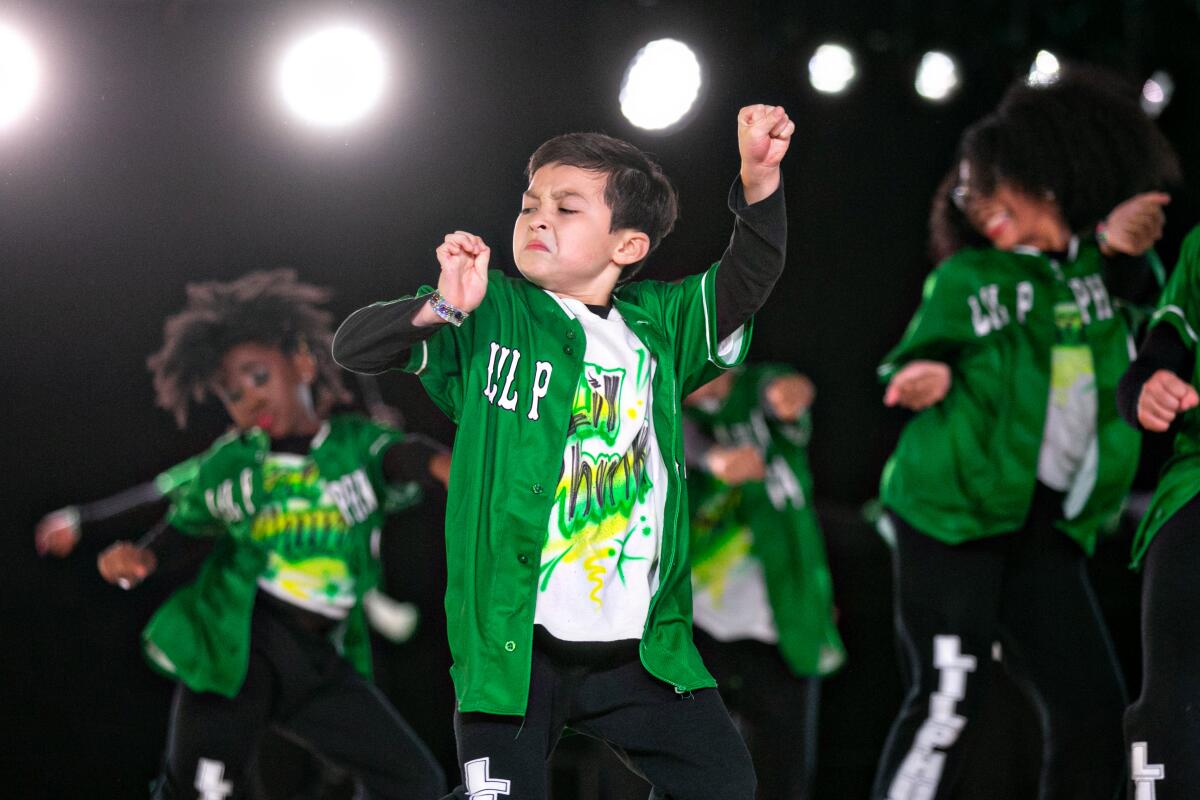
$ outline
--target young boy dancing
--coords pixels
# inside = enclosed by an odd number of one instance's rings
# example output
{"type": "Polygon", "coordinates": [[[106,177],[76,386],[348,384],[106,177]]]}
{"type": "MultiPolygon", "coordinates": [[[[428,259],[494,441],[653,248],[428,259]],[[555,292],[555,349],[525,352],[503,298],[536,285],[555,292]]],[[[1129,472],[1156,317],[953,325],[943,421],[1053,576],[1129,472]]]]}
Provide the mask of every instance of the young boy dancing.
{"type": "Polygon", "coordinates": [[[406,446],[400,433],[353,414],[328,414],[336,401],[345,397],[337,368],[328,357],[330,315],[316,306],[328,297],[324,290],[297,282],[293,272],[253,273],[233,282],[189,285],[187,308],[167,320],[163,349],[150,358],[159,403],[184,424],[191,401],[212,393],[222,401],[235,427],[179,475],[167,517],[145,540],[116,543],[99,557],[103,578],[128,589],[147,577],[184,534],[213,537],[215,544],[194,582],[177,591],[155,614],[142,635],[146,656],[157,669],[180,681],[172,708],[163,775],[153,797],[246,798],[246,768],[258,737],[273,722],[358,777],[369,798],[435,798],[445,789],[440,767],[379,691],[369,684],[370,656],[361,599],[379,577],[371,541],[383,522],[382,500],[389,484],[416,481],[427,468],[433,451],[406,446]]]}
{"type": "Polygon", "coordinates": [[[569,134],[549,140],[533,154],[513,236],[513,257],[525,281],[487,270],[491,251],[477,235],[453,232],[436,251],[441,270],[437,289],[358,310],[335,334],[334,358],[349,369],[373,373],[396,366],[418,374],[431,398],[458,424],[446,525],[448,572],[446,603],[457,705],[455,724],[464,782],[458,797],[535,799],[546,797],[546,762],[565,727],[601,739],[663,796],[679,800],[752,800],[756,786],[750,759],[692,642],[687,510],[680,398],[745,357],[753,317],[784,267],[786,220],[779,166],[795,128],[781,107],[755,105],[738,112],[741,172],[728,201],[738,220],[722,261],[676,284],[628,281],[675,223],[677,196],[659,167],[627,142],[598,134],[569,134]]]}

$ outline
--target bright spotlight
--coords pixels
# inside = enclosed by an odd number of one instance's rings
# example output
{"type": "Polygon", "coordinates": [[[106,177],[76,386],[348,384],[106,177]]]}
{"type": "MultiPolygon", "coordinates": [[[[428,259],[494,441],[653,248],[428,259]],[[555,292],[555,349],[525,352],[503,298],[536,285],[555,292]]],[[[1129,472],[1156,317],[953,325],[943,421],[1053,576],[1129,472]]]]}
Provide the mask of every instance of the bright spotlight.
{"type": "Polygon", "coordinates": [[[1042,50],[1037,53],[1026,80],[1027,84],[1031,86],[1049,86],[1058,80],[1061,68],[1059,60],[1054,54],[1046,50],[1042,50]]]}
{"type": "Polygon", "coordinates": [[[845,91],[857,74],[853,54],[845,47],[834,44],[823,44],[816,49],[808,64],[810,82],[817,91],[828,94],[839,94],[845,91]]]}
{"type": "Polygon", "coordinates": [[[915,83],[915,89],[920,96],[932,102],[942,102],[949,99],[959,87],[958,65],[954,59],[946,53],[938,51],[929,51],[924,54],[918,68],[915,83]]]}
{"type": "Polygon", "coordinates": [[[1157,118],[1170,102],[1175,88],[1174,82],[1170,75],[1164,71],[1158,69],[1145,83],[1142,90],[1141,105],[1146,114],[1153,118],[1157,118]]]}
{"type": "Polygon", "coordinates": [[[622,114],[635,126],[649,130],[659,130],[669,127],[682,119],[693,106],[698,96],[702,81],[700,65],[693,51],[684,43],[671,39],[660,39],[649,43],[639,50],[626,70],[619,96],[622,114]]]}
{"type": "Polygon", "coordinates": [[[32,105],[39,85],[40,71],[38,60],[32,46],[22,35],[12,28],[0,22],[0,130],[16,123],[32,105]]]}
{"type": "Polygon", "coordinates": [[[387,64],[383,51],[376,41],[360,30],[345,25],[319,30],[300,39],[289,48],[280,64],[279,75],[280,86],[285,103],[297,116],[314,125],[324,127],[338,127],[360,120],[375,106],[381,97],[386,79],[387,64]]]}

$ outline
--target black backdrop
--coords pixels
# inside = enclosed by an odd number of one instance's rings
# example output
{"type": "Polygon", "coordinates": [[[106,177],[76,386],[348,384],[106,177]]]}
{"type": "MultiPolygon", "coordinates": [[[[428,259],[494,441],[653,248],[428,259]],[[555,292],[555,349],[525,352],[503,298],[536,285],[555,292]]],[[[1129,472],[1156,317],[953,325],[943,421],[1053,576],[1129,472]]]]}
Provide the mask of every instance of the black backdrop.
{"type": "MultiPolygon", "coordinates": [[[[656,155],[682,191],[683,218],[646,273],[676,278],[718,257],[730,228],[722,200],[737,167],[734,113],[746,101],[784,104],[799,126],[784,170],[791,218],[788,271],[757,323],[754,357],[790,361],[813,376],[819,388],[812,458],[828,531],[851,666],[827,685],[822,744],[822,797],[860,797],[899,694],[891,648],[887,553],[857,516],[905,417],[882,410],[872,369],[912,314],[925,272],[924,223],[929,197],[963,127],[988,109],[1040,47],[1106,64],[1140,82],[1156,67],[1171,70],[1179,89],[1162,119],[1193,184],[1200,159],[1200,16],[1195,2],[1061,2],[1052,4],[867,2],[730,4],[713,2],[216,2],[56,2],[0,3],[0,17],[19,21],[40,41],[48,61],[46,91],[35,118],[0,136],[0,359],[6,424],[0,430],[3,508],[0,591],[0,773],[13,797],[136,797],[154,770],[163,738],[170,686],[146,669],[136,651],[137,631],[182,575],[163,575],[129,595],[101,583],[93,567],[99,539],[65,562],[40,561],[31,548],[32,525],[48,510],[122,489],[203,448],[224,425],[219,409],[206,409],[184,433],[154,405],[143,358],[159,345],[163,317],[180,307],[187,280],[228,279],[257,268],[294,266],[306,280],[335,287],[338,316],[370,300],[397,295],[436,274],[432,250],[446,231],[464,227],[486,237],[504,267],[526,157],[545,137],[568,130],[597,129],[630,139],[656,155]],[[281,114],[269,78],[272,61],[289,35],[334,9],[373,28],[393,54],[393,87],[369,125],[338,134],[310,132],[281,114]],[[641,44],[665,34],[686,40],[701,56],[707,85],[690,124],[668,136],[637,131],[620,116],[615,98],[625,64],[641,44]],[[859,80],[844,98],[819,97],[807,85],[804,65],[817,42],[835,37],[860,51],[859,80]],[[910,75],[925,47],[954,51],[965,64],[965,92],[944,107],[924,104],[913,95],[910,75]]],[[[436,502],[393,530],[386,548],[391,589],[425,608],[425,622],[412,644],[380,647],[381,683],[451,763],[447,664],[438,614],[441,557],[436,502]]],[[[1125,540],[1105,547],[1095,566],[1131,679],[1136,677],[1136,578],[1123,571],[1125,540]]],[[[1009,755],[977,766],[1003,788],[1022,774],[1004,766],[1037,751],[1029,716],[1002,688],[994,728],[1009,755]]],[[[416,428],[449,442],[453,430],[408,378],[387,376],[382,389],[416,428]]],[[[1179,190],[1163,249],[1168,261],[1197,215],[1193,198],[1179,190]]]]}

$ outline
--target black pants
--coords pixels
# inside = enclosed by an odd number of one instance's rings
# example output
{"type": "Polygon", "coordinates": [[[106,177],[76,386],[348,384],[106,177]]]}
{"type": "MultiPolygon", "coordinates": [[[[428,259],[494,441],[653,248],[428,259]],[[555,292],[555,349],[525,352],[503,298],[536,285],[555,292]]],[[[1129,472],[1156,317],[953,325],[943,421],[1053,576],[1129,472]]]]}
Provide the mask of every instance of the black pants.
{"type": "Polygon", "coordinates": [[[775,646],[752,640],[726,642],[718,641],[697,628],[694,633],[696,644],[707,666],[718,682],[721,695],[751,754],[758,783],[757,796],[761,800],[809,800],[812,796],[816,763],[820,684],[820,677],[798,677],[793,674],[775,646]]]}
{"type": "Polygon", "coordinates": [[[1143,684],[1140,698],[1125,712],[1125,733],[1131,773],[1130,800],[1191,800],[1200,797],[1200,582],[1200,497],[1196,497],[1171,517],[1157,533],[1145,557],[1142,596],[1142,628],[1143,684]]]}
{"type": "Polygon", "coordinates": [[[357,776],[368,798],[404,800],[439,797],[445,789],[444,775],[430,753],[378,690],[359,675],[322,634],[305,628],[260,595],[253,616],[249,670],[240,693],[232,699],[213,693],[197,693],[179,684],[172,707],[164,771],[153,797],[210,800],[237,800],[246,797],[251,787],[247,769],[259,737],[272,724],[357,776]]]}
{"type": "Polygon", "coordinates": [[[553,639],[539,628],[535,639],[528,706],[525,718],[469,712],[455,714],[455,728],[464,783],[452,796],[474,800],[543,800],[546,796],[546,764],[565,727],[605,742],[630,769],[645,778],[653,786],[651,797],[675,800],[753,800],[755,780],[750,758],[715,688],[682,695],[648,674],[637,657],[637,642],[607,643],[567,643],[553,639]]]}
{"type": "Polygon", "coordinates": [[[993,662],[993,642],[1000,642],[1003,666],[1035,704],[1043,739],[1040,800],[1110,800],[1118,794],[1124,772],[1119,725],[1126,695],[1108,634],[1087,579],[1083,552],[1067,537],[1053,528],[1062,496],[1039,487],[1026,523],[1019,532],[951,546],[939,542],[890,515],[898,533],[894,557],[895,623],[906,695],[882,755],[872,795],[875,800],[943,800],[951,795],[962,760],[966,729],[979,707],[993,662]]]}

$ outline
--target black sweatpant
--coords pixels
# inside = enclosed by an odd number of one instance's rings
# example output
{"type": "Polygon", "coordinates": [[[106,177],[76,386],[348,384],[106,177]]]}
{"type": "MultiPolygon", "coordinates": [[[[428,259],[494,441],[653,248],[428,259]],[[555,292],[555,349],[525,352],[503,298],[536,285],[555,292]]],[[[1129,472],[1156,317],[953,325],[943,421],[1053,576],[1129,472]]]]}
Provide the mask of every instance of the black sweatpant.
{"type": "Polygon", "coordinates": [[[1028,518],[1021,531],[951,546],[918,531],[891,513],[896,532],[894,560],[895,623],[906,694],[881,758],[872,795],[873,800],[942,800],[950,796],[963,758],[965,730],[978,711],[992,665],[993,642],[1000,642],[1003,666],[1034,703],[1042,728],[1043,751],[1040,800],[1111,800],[1118,794],[1124,772],[1119,722],[1127,698],[1108,634],[1086,575],[1084,554],[1074,542],[1053,527],[1063,496],[1039,486],[1028,518]]]}
{"type": "Polygon", "coordinates": [[[338,654],[327,637],[305,627],[260,594],[253,615],[249,669],[243,687],[234,699],[178,685],[172,707],[164,769],[153,797],[210,800],[239,800],[248,796],[251,782],[247,770],[260,735],[272,724],[358,777],[367,798],[415,800],[438,798],[445,790],[444,776],[436,761],[383,695],[338,654]]]}
{"type": "Polygon", "coordinates": [[[720,642],[697,628],[694,632],[695,642],[708,668],[718,682],[720,693],[751,754],[758,783],[757,796],[760,800],[811,800],[816,766],[818,722],[821,680],[818,676],[798,677],[792,673],[776,646],[753,640],[720,642]]]}
{"type": "Polygon", "coordinates": [[[652,784],[651,798],[658,800],[753,800],[756,783],[750,757],[715,688],[682,694],[648,674],[637,656],[637,641],[610,643],[572,643],[559,641],[537,628],[527,709],[524,718],[471,712],[455,714],[455,728],[464,783],[451,796],[476,800],[542,800],[547,796],[546,763],[565,728],[604,741],[629,768],[652,784]]]}
{"type": "Polygon", "coordinates": [[[1145,557],[1142,594],[1142,632],[1143,682],[1141,695],[1125,713],[1125,733],[1131,778],[1129,796],[1130,800],[1193,800],[1200,797],[1200,580],[1200,495],[1175,513],[1158,531],[1145,557]]]}

